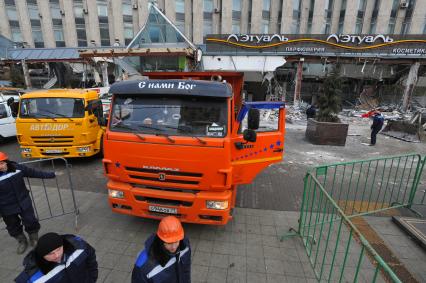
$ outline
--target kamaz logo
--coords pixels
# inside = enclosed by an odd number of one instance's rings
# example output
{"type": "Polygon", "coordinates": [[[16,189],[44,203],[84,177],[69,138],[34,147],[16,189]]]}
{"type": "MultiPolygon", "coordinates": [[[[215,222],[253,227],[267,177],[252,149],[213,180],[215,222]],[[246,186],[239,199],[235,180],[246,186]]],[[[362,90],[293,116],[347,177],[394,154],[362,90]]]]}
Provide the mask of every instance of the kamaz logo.
{"type": "Polygon", "coordinates": [[[175,171],[173,172],[181,171],[177,168],[170,168],[166,167],[150,166],[143,166],[143,169],[160,170],[158,171],[175,171]]]}
{"type": "Polygon", "coordinates": [[[165,181],[166,179],[166,174],[164,173],[159,173],[159,179],[158,177],[159,181],[165,181]]]}

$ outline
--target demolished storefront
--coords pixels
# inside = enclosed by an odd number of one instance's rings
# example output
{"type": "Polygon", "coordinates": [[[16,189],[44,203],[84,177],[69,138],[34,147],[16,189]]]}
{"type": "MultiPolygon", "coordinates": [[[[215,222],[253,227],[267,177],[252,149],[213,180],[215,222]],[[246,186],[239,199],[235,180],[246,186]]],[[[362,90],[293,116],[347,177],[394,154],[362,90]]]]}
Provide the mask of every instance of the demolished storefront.
{"type": "Polygon", "coordinates": [[[376,107],[378,102],[395,103],[401,103],[403,108],[407,110],[413,98],[425,107],[424,94],[426,90],[423,75],[426,70],[426,37],[422,35],[356,35],[342,34],[320,35],[283,35],[279,34],[267,35],[231,34],[229,35],[208,35],[205,40],[205,50],[202,62],[205,70],[213,70],[219,68],[223,70],[244,71],[248,78],[257,78],[257,83],[248,83],[247,90],[250,98],[250,91],[255,99],[260,99],[264,92],[259,91],[259,82],[264,81],[265,73],[269,72],[274,68],[273,76],[267,75],[268,81],[275,81],[268,91],[272,92],[278,89],[283,95],[270,95],[296,102],[302,100],[311,103],[320,91],[322,81],[330,69],[331,65],[337,63],[342,66],[340,75],[345,78],[342,100],[349,105],[364,104],[368,108],[376,107]],[[362,102],[360,95],[364,98],[362,102]],[[278,84],[278,88],[273,87],[278,84]]]}

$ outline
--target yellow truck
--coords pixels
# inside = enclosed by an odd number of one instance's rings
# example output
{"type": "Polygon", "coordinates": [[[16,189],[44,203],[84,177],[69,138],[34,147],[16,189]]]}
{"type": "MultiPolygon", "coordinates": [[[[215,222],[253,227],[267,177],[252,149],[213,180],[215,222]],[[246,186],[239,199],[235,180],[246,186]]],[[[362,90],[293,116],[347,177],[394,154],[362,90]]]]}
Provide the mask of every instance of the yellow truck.
{"type": "Polygon", "coordinates": [[[55,89],[53,90],[42,90],[27,93],[21,97],[19,107],[19,114],[16,120],[17,138],[20,145],[22,158],[73,157],[87,157],[102,152],[102,143],[106,121],[103,114],[102,103],[97,92],[93,90],[73,89],[55,89]]]}

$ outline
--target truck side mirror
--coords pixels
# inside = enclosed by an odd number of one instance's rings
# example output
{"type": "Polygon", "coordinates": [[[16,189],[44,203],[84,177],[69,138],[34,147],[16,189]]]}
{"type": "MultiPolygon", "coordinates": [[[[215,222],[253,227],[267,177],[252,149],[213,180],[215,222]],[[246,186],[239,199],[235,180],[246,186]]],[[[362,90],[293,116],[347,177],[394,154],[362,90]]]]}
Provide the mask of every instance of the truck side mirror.
{"type": "Polygon", "coordinates": [[[257,136],[256,132],[254,130],[250,129],[247,129],[243,131],[243,136],[244,140],[246,140],[248,142],[256,142],[257,136]]]}
{"type": "Polygon", "coordinates": [[[260,118],[260,112],[258,109],[250,108],[248,112],[248,129],[255,130],[256,130],[259,128],[260,118]]]}
{"type": "Polygon", "coordinates": [[[85,107],[85,111],[89,111],[89,113],[92,109],[93,111],[93,104],[89,104],[85,107]]]}
{"type": "Polygon", "coordinates": [[[13,104],[14,103],[14,99],[15,98],[11,97],[7,100],[7,105],[9,106],[13,104]]]}
{"type": "Polygon", "coordinates": [[[103,117],[99,118],[99,125],[102,126],[106,126],[107,124],[107,118],[106,117],[103,117]]]}

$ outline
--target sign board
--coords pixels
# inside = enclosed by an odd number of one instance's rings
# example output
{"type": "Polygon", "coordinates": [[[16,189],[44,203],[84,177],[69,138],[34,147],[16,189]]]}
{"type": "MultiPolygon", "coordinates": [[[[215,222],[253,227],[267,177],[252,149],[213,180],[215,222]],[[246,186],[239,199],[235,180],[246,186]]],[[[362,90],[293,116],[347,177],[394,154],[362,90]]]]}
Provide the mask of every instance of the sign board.
{"type": "Polygon", "coordinates": [[[410,57],[419,58],[426,58],[426,35],[386,35],[382,34],[368,35],[336,34],[324,35],[303,35],[299,34],[295,35],[271,34],[230,34],[226,35],[208,35],[205,40],[207,53],[233,53],[237,55],[241,53],[266,54],[264,53],[283,54],[318,55],[333,54],[337,56],[342,55],[348,56],[353,55],[359,56],[363,54],[369,54],[384,55],[387,57],[398,57],[410,55],[410,57]]]}

